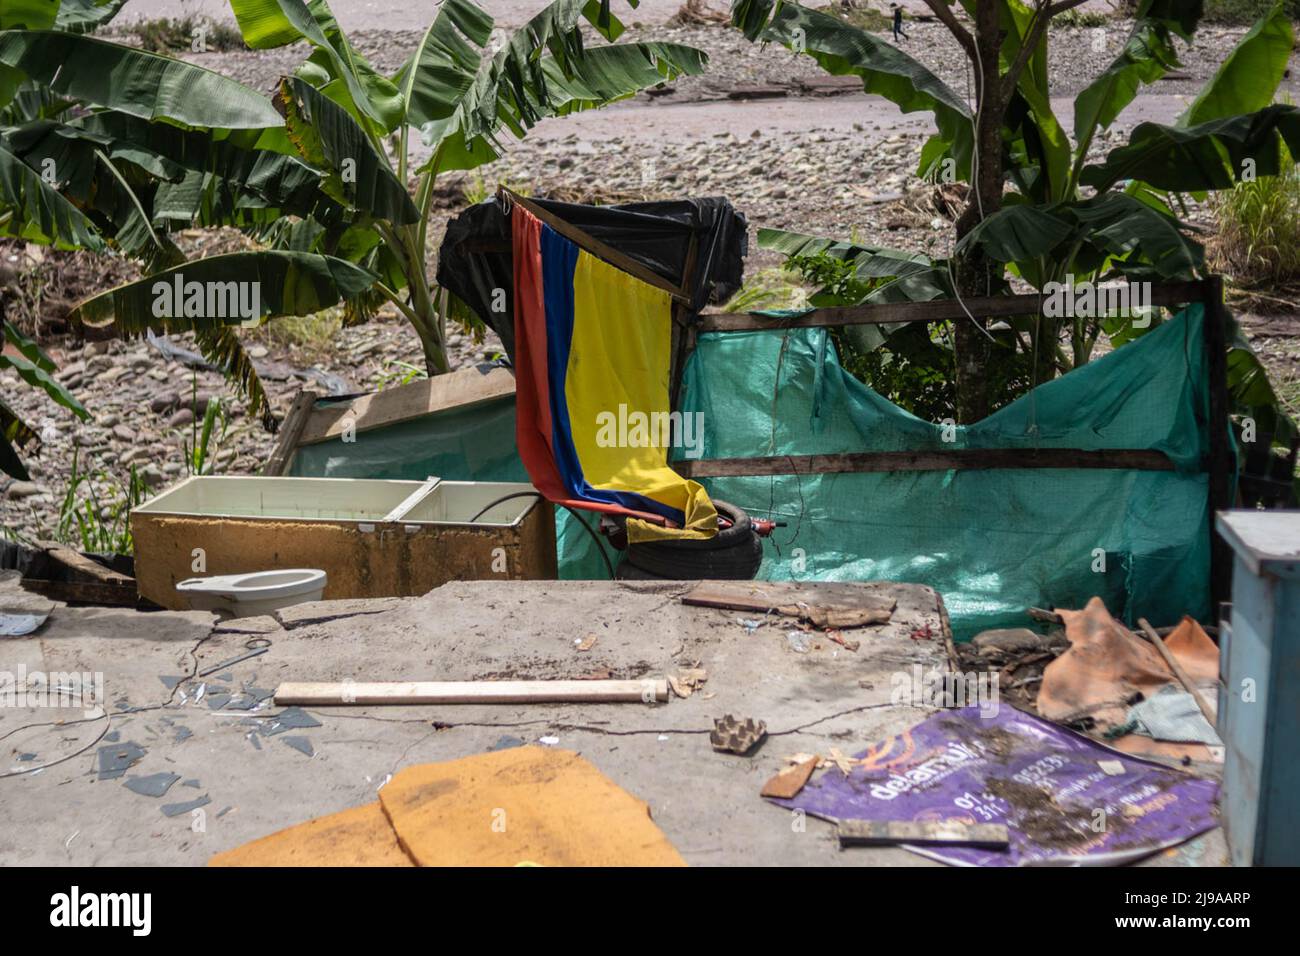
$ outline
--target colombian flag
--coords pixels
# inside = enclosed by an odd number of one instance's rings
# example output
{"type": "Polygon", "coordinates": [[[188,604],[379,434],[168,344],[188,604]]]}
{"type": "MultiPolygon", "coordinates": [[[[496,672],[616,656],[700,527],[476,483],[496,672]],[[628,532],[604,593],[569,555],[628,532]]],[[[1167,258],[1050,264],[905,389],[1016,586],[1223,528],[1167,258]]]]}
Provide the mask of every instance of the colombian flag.
{"type": "Polygon", "coordinates": [[[627,515],[631,541],[676,537],[706,538],[716,533],[717,515],[701,485],[681,477],[668,466],[664,444],[612,442],[598,424],[629,410],[647,415],[668,415],[672,302],[666,293],[595,258],[516,204],[511,212],[515,302],[517,441],[520,454],[535,487],[549,500],[577,508],[627,515]]]}

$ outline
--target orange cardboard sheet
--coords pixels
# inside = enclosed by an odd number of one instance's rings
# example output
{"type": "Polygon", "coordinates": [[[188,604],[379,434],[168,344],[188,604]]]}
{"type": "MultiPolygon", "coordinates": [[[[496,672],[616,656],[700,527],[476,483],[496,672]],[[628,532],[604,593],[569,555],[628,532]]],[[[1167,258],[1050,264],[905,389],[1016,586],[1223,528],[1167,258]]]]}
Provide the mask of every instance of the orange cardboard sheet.
{"type": "Polygon", "coordinates": [[[420,866],[511,866],[527,863],[550,866],[685,866],[684,861],[651,819],[648,805],[624,791],[576,753],[546,747],[528,746],[481,754],[444,763],[415,766],[399,772],[380,792],[381,803],[403,848],[420,866]]]}
{"type": "Polygon", "coordinates": [[[528,746],[475,755],[442,763],[413,766],[398,772],[380,791],[380,801],[290,827],[213,857],[209,866],[509,866],[533,864],[551,866],[685,866],[685,862],[650,817],[649,806],[623,790],[576,753],[546,747],[528,746]]]}

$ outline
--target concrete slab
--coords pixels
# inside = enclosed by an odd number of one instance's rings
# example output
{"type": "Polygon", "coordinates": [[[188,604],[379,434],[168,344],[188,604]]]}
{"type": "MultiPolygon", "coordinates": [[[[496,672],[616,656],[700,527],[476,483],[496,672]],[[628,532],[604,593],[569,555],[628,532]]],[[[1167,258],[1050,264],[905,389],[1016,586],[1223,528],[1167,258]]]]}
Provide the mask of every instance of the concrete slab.
{"type": "MultiPolygon", "coordinates": [[[[41,706],[0,708],[0,864],[203,865],[213,855],[311,818],[368,804],[391,775],[403,767],[489,751],[507,737],[529,744],[544,740],[583,755],[620,786],[650,805],[654,819],[690,865],[935,865],[900,849],[839,851],[830,825],[796,817],[758,797],[762,784],[795,752],[853,753],[926,717],[930,709],[889,702],[895,674],[947,667],[940,602],[933,589],[896,584],[898,608],[889,624],[854,632],[863,643],[856,653],[815,634],[788,641],[789,620],[771,618],[751,633],[740,612],[682,606],[678,599],[691,585],[665,582],[456,582],[418,598],[327,602],[294,607],[273,618],[219,623],[209,614],[56,607],[44,629],[31,637],[0,639],[0,671],[100,674],[109,712],[41,706]],[[664,676],[698,665],[709,678],[691,697],[662,704],[307,708],[321,726],[295,726],[291,733],[310,742],[312,755],[274,741],[285,729],[267,692],[283,681],[524,679],[664,676]],[[169,819],[160,804],[96,773],[96,749],[114,741],[137,741],[146,751],[130,774],[174,773],[198,783],[211,802],[169,819]],[[727,713],[766,721],[769,739],[749,758],[715,753],[708,743],[713,719],[727,713]],[[159,677],[193,674],[270,641],[268,652],[170,690],[159,677]],[[259,698],[250,709],[210,708],[209,693],[259,698]]],[[[1222,839],[1218,830],[1156,862],[1210,864],[1223,858],[1222,839]]]]}

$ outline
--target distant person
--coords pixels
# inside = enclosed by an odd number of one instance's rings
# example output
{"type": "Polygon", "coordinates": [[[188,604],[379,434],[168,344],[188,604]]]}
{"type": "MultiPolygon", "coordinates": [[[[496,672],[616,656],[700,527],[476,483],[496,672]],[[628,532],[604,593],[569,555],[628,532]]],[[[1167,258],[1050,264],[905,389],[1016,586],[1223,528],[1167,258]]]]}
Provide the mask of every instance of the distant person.
{"type": "Polygon", "coordinates": [[[900,36],[904,39],[910,39],[902,28],[903,9],[898,3],[891,3],[891,8],[893,15],[893,20],[892,25],[894,42],[897,42],[900,36]]]}

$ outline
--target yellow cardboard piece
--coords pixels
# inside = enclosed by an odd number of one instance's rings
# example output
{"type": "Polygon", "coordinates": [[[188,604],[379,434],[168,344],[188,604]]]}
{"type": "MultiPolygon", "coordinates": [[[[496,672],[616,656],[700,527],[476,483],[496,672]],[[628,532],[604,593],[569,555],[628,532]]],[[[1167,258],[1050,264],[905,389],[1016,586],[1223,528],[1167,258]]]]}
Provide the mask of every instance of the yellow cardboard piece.
{"type": "Polygon", "coordinates": [[[615,785],[589,762],[573,752],[531,745],[481,754],[442,763],[413,766],[398,772],[380,791],[380,802],[402,848],[421,866],[514,866],[524,863],[547,866],[685,866],[685,862],[651,819],[648,805],[615,785]]]}
{"type": "Polygon", "coordinates": [[[398,844],[387,817],[377,801],[284,829],[212,857],[207,865],[222,867],[252,866],[273,867],[303,866],[410,867],[415,865],[398,844]]]}

